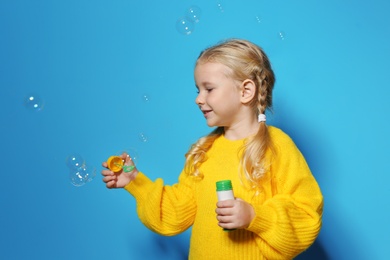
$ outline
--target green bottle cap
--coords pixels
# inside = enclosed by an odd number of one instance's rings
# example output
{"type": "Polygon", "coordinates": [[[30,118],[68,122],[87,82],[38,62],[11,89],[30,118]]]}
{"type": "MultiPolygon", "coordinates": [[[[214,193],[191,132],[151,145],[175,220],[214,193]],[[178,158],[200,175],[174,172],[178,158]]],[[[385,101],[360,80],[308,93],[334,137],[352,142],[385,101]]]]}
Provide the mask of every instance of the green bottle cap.
{"type": "Polygon", "coordinates": [[[232,184],[230,180],[224,180],[216,182],[216,187],[217,191],[221,191],[232,190],[232,184]]]}

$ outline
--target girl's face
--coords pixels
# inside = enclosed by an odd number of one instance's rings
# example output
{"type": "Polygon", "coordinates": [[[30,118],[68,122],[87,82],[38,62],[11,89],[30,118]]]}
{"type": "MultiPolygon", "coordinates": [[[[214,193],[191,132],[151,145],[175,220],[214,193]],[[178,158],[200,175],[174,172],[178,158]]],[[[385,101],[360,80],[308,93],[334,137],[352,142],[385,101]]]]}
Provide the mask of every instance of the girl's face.
{"type": "Polygon", "coordinates": [[[235,123],[239,122],[240,118],[241,105],[240,96],[240,83],[232,79],[229,75],[231,75],[231,68],[219,63],[208,62],[206,63],[200,63],[196,66],[194,74],[196,86],[198,90],[198,95],[195,101],[203,113],[207,121],[208,126],[214,127],[215,126],[227,127],[231,126],[235,123]]]}

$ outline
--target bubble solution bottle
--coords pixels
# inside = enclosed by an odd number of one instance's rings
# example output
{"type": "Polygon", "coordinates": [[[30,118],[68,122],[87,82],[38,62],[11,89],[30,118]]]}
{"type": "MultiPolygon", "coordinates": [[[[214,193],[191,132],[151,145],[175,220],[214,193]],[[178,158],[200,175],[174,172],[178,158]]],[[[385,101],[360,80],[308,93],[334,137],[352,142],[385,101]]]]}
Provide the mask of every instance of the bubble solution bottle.
{"type": "Polygon", "coordinates": [[[230,180],[224,180],[216,182],[216,189],[217,193],[218,201],[229,200],[234,199],[234,195],[232,187],[232,184],[230,180]]]}
{"type": "MultiPolygon", "coordinates": [[[[229,200],[233,200],[235,199],[232,187],[232,184],[230,180],[224,180],[220,181],[217,181],[216,184],[216,189],[217,193],[218,201],[229,200]]],[[[231,231],[235,229],[225,229],[225,228],[222,230],[227,231],[231,231]]]]}

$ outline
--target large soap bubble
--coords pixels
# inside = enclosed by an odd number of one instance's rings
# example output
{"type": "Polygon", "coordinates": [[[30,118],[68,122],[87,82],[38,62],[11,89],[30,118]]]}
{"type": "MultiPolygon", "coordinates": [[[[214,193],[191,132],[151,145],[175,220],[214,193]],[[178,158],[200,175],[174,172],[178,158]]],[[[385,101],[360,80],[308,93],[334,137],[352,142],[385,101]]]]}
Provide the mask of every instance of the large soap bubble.
{"type": "Polygon", "coordinates": [[[96,169],[93,167],[88,166],[82,156],[78,154],[70,154],[66,159],[66,165],[68,166],[69,170],[69,177],[71,184],[77,187],[78,187],[82,186],[88,182],[92,181],[96,176],[96,169]]]}

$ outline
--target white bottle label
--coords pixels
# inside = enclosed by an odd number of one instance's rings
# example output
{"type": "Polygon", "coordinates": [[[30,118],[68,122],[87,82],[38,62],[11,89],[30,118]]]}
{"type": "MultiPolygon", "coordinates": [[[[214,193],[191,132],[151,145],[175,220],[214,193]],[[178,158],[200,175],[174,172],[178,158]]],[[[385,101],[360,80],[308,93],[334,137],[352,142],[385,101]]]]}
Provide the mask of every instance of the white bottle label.
{"type": "Polygon", "coordinates": [[[236,199],[234,197],[233,190],[228,190],[224,191],[217,191],[218,201],[228,200],[232,200],[236,199]]]}

